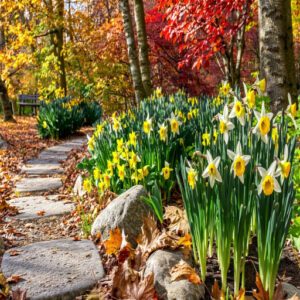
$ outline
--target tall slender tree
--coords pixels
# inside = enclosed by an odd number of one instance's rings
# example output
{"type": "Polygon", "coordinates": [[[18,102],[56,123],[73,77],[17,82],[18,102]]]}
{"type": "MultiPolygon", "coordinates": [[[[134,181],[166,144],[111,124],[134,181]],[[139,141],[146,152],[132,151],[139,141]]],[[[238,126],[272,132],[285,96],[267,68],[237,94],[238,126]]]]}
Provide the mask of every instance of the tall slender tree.
{"type": "Polygon", "coordinates": [[[267,92],[272,101],[271,104],[273,112],[276,112],[286,107],[288,102],[288,93],[290,93],[294,101],[296,101],[296,84],[295,67],[293,43],[292,21],[291,12],[291,0],[259,0],[259,30],[260,52],[260,63],[261,75],[266,78],[267,84],[267,92]]]}
{"type": "MultiPolygon", "coordinates": [[[[0,101],[2,106],[4,118],[4,121],[14,121],[13,114],[12,106],[9,100],[8,92],[7,89],[5,81],[2,78],[0,73],[0,101]]],[[[5,34],[4,29],[2,26],[0,29],[0,51],[5,48],[6,41],[5,40],[5,34]]],[[[1,70],[3,66],[0,65],[1,70]]]]}
{"type": "Polygon", "coordinates": [[[135,97],[138,102],[151,94],[151,85],[150,64],[148,56],[148,52],[147,35],[146,30],[144,8],[142,0],[134,0],[134,10],[135,22],[133,22],[130,9],[129,0],[120,0],[120,8],[122,15],[127,46],[130,67],[135,93],[135,97]],[[136,27],[137,37],[137,47],[135,42],[134,29],[133,24],[135,23],[136,27]]]}

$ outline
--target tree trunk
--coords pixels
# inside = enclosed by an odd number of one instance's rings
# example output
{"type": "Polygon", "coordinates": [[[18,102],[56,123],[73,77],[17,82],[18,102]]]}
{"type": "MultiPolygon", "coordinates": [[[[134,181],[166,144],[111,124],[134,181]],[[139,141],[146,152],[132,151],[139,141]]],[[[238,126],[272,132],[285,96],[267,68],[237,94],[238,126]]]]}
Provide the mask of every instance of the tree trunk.
{"type": "MultiPolygon", "coordinates": [[[[2,106],[4,117],[4,121],[15,121],[13,117],[13,113],[12,106],[9,100],[7,89],[5,83],[1,78],[1,73],[0,75],[0,101],[2,106]]],[[[2,26],[0,29],[0,50],[4,49],[5,47],[5,42],[6,44],[5,37],[4,29],[2,26]]],[[[1,65],[0,63],[0,67],[1,69],[1,65]]]]}
{"type": "Polygon", "coordinates": [[[285,108],[288,105],[287,96],[289,92],[295,102],[296,98],[296,90],[295,67],[293,45],[292,25],[291,14],[291,0],[259,0],[259,24],[260,62],[261,76],[265,78],[267,82],[267,92],[271,100],[272,111],[276,112],[285,108]]]}
{"type": "Polygon", "coordinates": [[[138,58],[137,52],[134,39],[134,34],[129,4],[128,0],[120,0],[120,8],[122,15],[123,19],[124,29],[126,39],[128,54],[130,67],[133,83],[135,94],[136,101],[139,102],[146,97],[146,93],[142,82],[141,73],[138,58]]]}
{"type": "Polygon", "coordinates": [[[141,71],[142,82],[147,96],[150,96],[152,93],[151,74],[150,67],[150,63],[148,53],[147,33],[146,31],[145,16],[144,9],[143,0],[134,0],[134,11],[136,27],[139,52],[140,71],[141,71]]]}
{"type": "Polygon", "coordinates": [[[66,77],[65,60],[63,51],[64,39],[63,33],[64,31],[64,1],[62,0],[57,0],[56,5],[56,10],[59,22],[59,24],[56,31],[56,37],[57,57],[59,62],[60,70],[60,87],[64,90],[64,94],[66,97],[67,93],[67,84],[66,77]]]}
{"type": "Polygon", "coordinates": [[[12,105],[11,104],[9,100],[7,89],[4,81],[0,79],[0,98],[3,110],[4,117],[4,121],[15,121],[13,117],[12,105]]]}

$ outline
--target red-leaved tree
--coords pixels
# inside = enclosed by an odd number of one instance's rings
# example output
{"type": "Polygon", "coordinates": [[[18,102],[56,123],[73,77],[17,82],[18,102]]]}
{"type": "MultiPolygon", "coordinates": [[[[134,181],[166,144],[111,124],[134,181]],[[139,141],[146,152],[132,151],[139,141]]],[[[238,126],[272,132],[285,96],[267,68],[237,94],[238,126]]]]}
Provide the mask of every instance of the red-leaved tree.
{"type": "Polygon", "coordinates": [[[246,27],[251,18],[251,5],[255,0],[158,0],[158,7],[164,14],[166,24],[162,31],[162,35],[168,40],[177,45],[180,52],[184,53],[183,58],[179,63],[179,67],[192,64],[192,67],[199,70],[201,67],[207,68],[213,59],[217,63],[226,80],[233,86],[240,82],[240,73],[243,54],[245,46],[245,35],[246,27]]]}

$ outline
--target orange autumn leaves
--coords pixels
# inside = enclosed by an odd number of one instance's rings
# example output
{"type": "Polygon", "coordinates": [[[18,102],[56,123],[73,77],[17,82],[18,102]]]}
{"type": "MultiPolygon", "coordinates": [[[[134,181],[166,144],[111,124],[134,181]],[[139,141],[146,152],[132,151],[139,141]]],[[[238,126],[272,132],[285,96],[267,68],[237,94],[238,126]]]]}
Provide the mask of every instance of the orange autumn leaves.
{"type": "MultiPolygon", "coordinates": [[[[191,250],[191,237],[187,232],[182,238],[170,232],[160,232],[157,227],[154,219],[150,217],[145,219],[142,231],[137,240],[138,244],[137,249],[134,250],[126,240],[125,233],[118,228],[112,229],[110,232],[109,238],[103,242],[105,249],[106,255],[116,255],[118,258],[123,257],[122,261],[129,257],[133,258],[136,255],[142,254],[142,258],[140,260],[141,265],[145,265],[146,261],[150,254],[159,249],[170,248],[174,250],[178,248],[182,250],[185,256],[188,257],[191,250]],[[124,258],[124,253],[126,257],[124,258]]],[[[186,279],[195,284],[200,284],[201,282],[200,278],[194,269],[188,263],[182,260],[172,268],[170,272],[171,277],[171,281],[186,279]]]]}

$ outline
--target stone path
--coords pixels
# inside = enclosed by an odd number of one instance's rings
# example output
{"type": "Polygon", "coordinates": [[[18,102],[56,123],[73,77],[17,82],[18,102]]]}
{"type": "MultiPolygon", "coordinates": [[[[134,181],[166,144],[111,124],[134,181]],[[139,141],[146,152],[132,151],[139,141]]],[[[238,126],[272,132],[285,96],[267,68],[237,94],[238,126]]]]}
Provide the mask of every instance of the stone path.
{"type": "MultiPolygon", "coordinates": [[[[93,243],[87,240],[75,241],[68,239],[61,239],[48,241],[38,242],[6,251],[3,257],[1,268],[5,277],[10,277],[18,274],[22,279],[10,287],[14,290],[19,289],[27,291],[27,297],[31,299],[72,299],[94,286],[104,275],[103,267],[97,250],[93,243]]],[[[15,193],[19,197],[9,200],[10,204],[17,207],[20,213],[12,219],[23,227],[23,221],[38,222],[41,218],[57,217],[71,212],[74,208],[74,203],[59,201],[58,195],[54,193],[62,186],[61,176],[63,171],[60,163],[67,158],[69,152],[73,149],[80,147],[86,142],[86,138],[77,138],[42,151],[38,157],[27,162],[22,168],[21,173],[25,175],[16,185],[15,193]],[[47,191],[47,196],[42,195],[47,191]]]]}

